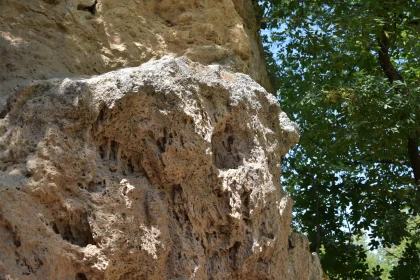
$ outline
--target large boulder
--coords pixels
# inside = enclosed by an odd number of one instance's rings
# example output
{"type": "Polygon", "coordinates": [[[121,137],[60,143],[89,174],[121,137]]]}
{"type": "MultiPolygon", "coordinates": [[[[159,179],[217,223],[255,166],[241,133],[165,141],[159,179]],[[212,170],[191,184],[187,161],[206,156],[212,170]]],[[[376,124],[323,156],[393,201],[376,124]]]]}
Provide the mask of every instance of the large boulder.
{"type": "Polygon", "coordinates": [[[32,81],[10,92],[0,122],[0,279],[321,279],[322,272],[317,258],[309,253],[307,238],[291,233],[292,201],[280,186],[281,158],[299,139],[297,128],[281,110],[276,99],[245,74],[232,73],[219,66],[204,66],[184,58],[163,57],[134,68],[127,68],[96,76],[32,81]]]}

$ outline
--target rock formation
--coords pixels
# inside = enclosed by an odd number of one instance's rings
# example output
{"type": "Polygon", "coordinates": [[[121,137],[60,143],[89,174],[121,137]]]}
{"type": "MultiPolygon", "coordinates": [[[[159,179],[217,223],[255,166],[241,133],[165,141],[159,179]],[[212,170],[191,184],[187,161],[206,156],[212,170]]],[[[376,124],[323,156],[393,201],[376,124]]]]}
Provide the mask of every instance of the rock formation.
{"type": "Polygon", "coordinates": [[[216,1],[126,1],[54,0],[32,1],[5,0],[0,3],[0,54],[6,68],[0,76],[0,279],[306,279],[321,279],[322,272],[317,257],[309,253],[307,239],[290,231],[292,201],[280,186],[281,158],[299,139],[297,128],[280,109],[277,100],[260,85],[268,86],[255,26],[254,6],[251,1],[228,0],[216,1]]]}
{"type": "MultiPolygon", "coordinates": [[[[4,88],[12,89],[28,80],[79,75],[91,75],[100,74],[125,67],[137,66],[154,58],[159,58],[165,55],[183,56],[206,65],[214,63],[230,65],[231,70],[248,74],[255,80],[268,89],[269,84],[263,60],[255,9],[256,1],[245,0],[83,0],[1,0],[0,5],[0,54],[3,68],[0,72],[0,81],[4,88]],[[87,8],[94,7],[96,12],[92,14],[87,8]]],[[[4,95],[9,92],[2,92],[0,96],[0,111],[5,102],[4,95]]]]}

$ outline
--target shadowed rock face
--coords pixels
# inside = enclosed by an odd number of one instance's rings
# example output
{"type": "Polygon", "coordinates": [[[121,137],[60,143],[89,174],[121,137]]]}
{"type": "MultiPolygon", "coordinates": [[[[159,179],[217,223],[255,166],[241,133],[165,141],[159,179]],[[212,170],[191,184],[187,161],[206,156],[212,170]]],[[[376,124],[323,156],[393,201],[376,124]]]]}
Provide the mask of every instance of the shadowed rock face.
{"type": "Polygon", "coordinates": [[[0,83],[8,90],[0,91],[0,113],[10,90],[26,81],[80,75],[95,75],[126,67],[138,66],[154,58],[160,58],[165,55],[182,56],[203,64],[227,64],[236,72],[246,73],[265,87],[269,87],[258,31],[259,27],[255,11],[256,1],[249,0],[87,0],[1,0],[0,4],[0,53],[2,69],[0,73],[0,83]]]}
{"type": "Polygon", "coordinates": [[[277,100],[247,75],[229,72],[218,66],[204,66],[184,58],[165,57],[159,60],[93,77],[57,79],[37,81],[25,86],[9,97],[0,125],[0,245],[0,279],[130,279],[322,279],[318,259],[309,253],[307,239],[293,234],[289,241],[292,202],[280,185],[280,158],[299,140],[297,129],[280,109],[277,100]]]}

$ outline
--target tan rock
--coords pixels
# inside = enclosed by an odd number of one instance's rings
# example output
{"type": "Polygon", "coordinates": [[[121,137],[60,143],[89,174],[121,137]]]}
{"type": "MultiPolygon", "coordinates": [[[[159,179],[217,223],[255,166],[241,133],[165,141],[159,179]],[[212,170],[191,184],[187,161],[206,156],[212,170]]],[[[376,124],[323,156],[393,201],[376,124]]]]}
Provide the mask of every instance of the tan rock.
{"type": "Polygon", "coordinates": [[[256,0],[1,0],[0,5],[0,105],[0,279],[321,279],[322,273],[317,256],[310,255],[306,237],[290,233],[292,202],[280,185],[281,158],[299,139],[297,128],[280,109],[277,100],[260,86],[270,90],[258,30],[256,0]]]}
{"type": "Polygon", "coordinates": [[[7,154],[0,163],[0,177],[7,181],[0,189],[0,278],[17,279],[321,279],[320,263],[309,254],[306,238],[292,235],[293,249],[289,244],[292,201],[280,186],[280,159],[298,139],[297,128],[281,111],[276,99],[246,75],[227,72],[220,66],[203,66],[183,58],[164,57],[160,60],[148,62],[137,68],[128,68],[89,78],[72,78],[38,81],[22,88],[8,100],[8,112],[2,120],[4,130],[1,136],[0,152],[7,154]]]}
{"type": "Polygon", "coordinates": [[[4,84],[0,97],[0,113],[5,104],[5,100],[15,86],[29,80],[80,75],[94,75],[125,67],[139,66],[153,58],[159,58],[165,55],[182,56],[204,64],[218,63],[229,57],[235,57],[238,64],[237,71],[248,74],[269,90],[269,85],[262,53],[254,7],[256,3],[250,0],[113,0],[1,0],[0,5],[0,54],[3,68],[0,74],[0,82],[4,84]],[[89,7],[95,9],[95,15],[90,12],[89,7]]]}

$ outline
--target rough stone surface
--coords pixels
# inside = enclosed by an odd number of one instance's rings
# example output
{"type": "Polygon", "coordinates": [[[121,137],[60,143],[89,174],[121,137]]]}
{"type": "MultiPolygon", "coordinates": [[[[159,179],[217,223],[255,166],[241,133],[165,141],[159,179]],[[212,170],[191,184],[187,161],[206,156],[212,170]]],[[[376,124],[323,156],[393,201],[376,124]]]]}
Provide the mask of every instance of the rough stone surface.
{"type": "MultiPolygon", "coordinates": [[[[258,32],[259,26],[255,9],[256,1],[249,0],[81,0],[1,0],[0,4],[0,53],[2,69],[0,73],[0,82],[5,87],[11,89],[25,81],[82,75],[95,75],[126,67],[138,66],[154,58],[159,58],[165,55],[182,56],[203,64],[227,64],[236,72],[245,73],[268,89],[269,85],[258,32]]],[[[4,104],[10,89],[0,93],[0,113],[4,104]]]]}
{"type": "Polygon", "coordinates": [[[297,129],[280,109],[275,99],[260,86],[270,90],[258,32],[259,24],[255,0],[0,0],[0,7],[0,200],[0,279],[321,279],[318,257],[309,254],[307,238],[296,234],[290,235],[291,201],[279,183],[281,158],[298,139],[297,129]]]}
{"type": "Polygon", "coordinates": [[[165,57],[134,68],[127,68],[96,76],[35,81],[22,87],[9,97],[0,124],[0,279],[321,279],[322,273],[317,258],[309,253],[307,239],[296,234],[290,235],[292,201],[280,186],[281,158],[299,139],[297,128],[280,109],[277,100],[247,75],[229,72],[218,66],[204,66],[184,58],[165,57]]]}

